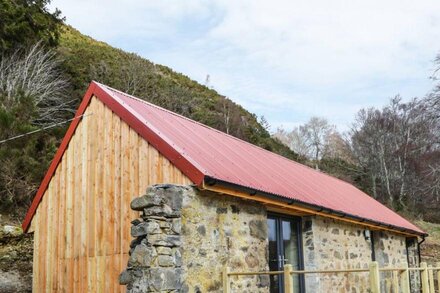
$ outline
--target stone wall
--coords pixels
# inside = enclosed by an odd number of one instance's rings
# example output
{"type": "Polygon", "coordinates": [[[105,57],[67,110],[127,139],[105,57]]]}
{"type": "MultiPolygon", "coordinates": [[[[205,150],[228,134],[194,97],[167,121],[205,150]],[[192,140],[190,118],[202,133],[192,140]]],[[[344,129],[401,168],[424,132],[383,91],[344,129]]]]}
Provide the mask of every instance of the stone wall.
{"type": "MultiPolygon", "coordinates": [[[[361,227],[344,223],[340,221],[319,217],[309,217],[303,218],[304,265],[307,270],[325,269],[368,268],[371,261],[371,241],[365,238],[361,227]]],[[[357,274],[311,275],[306,275],[306,292],[326,292],[330,290],[333,292],[366,292],[369,287],[368,273],[355,273],[357,274]]]]}
{"type": "MultiPolygon", "coordinates": [[[[264,206],[255,202],[242,200],[224,195],[195,191],[184,194],[182,213],[182,244],[184,248],[183,253],[183,264],[185,289],[181,292],[222,292],[222,285],[221,272],[224,265],[228,265],[232,271],[261,271],[268,270],[267,214],[264,206]]],[[[257,292],[268,292],[268,276],[259,277],[247,276],[232,278],[231,287],[232,292],[252,293],[257,292]]]]}
{"type": "MultiPolygon", "coordinates": [[[[374,244],[376,260],[379,263],[379,267],[402,267],[408,263],[406,245],[406,237],[398,235],[393,233],[381,231],[375,231],[373,235],[374,244]]],[[[391,292],[392,286],[392,272],[380,272],[381,282],[381,290],[384,292],[391,292]]]]}
{"type": "MultiPolygon", "coordinates": [[[[367,237],[364,232],[367,228],[360,226],[317,216],[303,217],[303,229],[304,261],[305,269],[329,269],[362,268],[368,269],[369,265],[372,260],[372,239],[367,237]]],[[[368,292],[369,284],[369,277],[368,273],[353,273],[349,274],[319,275],[310,275],[306,277],[306,292],[326,292],[330,290],[333,292],[368,292]]],[[[376,259],[379,263],[380,267],[406,265],[407,257],[405,241],[405,237],[389,232],[378,231],[373,233],[373,237],[376,259]]],[[[391,292],[391,274],[381,273],[382,281],[381,285],[383,292],[391,292]]]]}
{"type": "MultiPolygon", "coordinates": [[[[420,265],[418,246],[418,239],[416,238],[408,238],[407,241],[408,259],[408,263],[409,267],[419,267],[420,265]]],[[[420,272],[411,271],[409,272],[410,280],[410,284],[412,292],[419,292],[420,290],[420,272]]]]}
{"type": "Polygon", "coordinates": [[[133,200],[131,204],[131,208],[137,211],[141,211],[141,218],[132,221],[131,235],[136,238],[131,243],[130,255],[126,271],[121,273],[119,280],[121,284],[127,285],[127,292],[181,292],[182,284],[182,251],[181,228],[181,213],[183,193],[191,190],[191,188],[172,185],[155,185],[147,189],[146,194],[133,200]]]}
{"type": "MultiPolygon", "coordinates": [[[[130,256],[127,269],[120,275],[120,282],[127,285],[128,292],[190,292],[195,293],[222,292],[222,269],[226,265],[233,271],[268,271],[267,212],[265,206],[256,202],[244,200],[225,195],[201,191],[191,186],[155,185],[148,188],[146,194],[134,200],[131,205],[134,210],[142,211],[141,217],[132,222],[132,234],[135,238],[131,244],[130,256]]],[[[374,243],[376,258],[381,267],[403,265],[407,263],[406,239],[398,234],[376,231],[369,237],[365,227],[318,216],[309,216],[302,219],[304,264],[306,270],[358,268],[368,269],[372,258],[372,247],[374,243]]],[[[306,292],[369,292],[369,273],[351,273],[347,274],[306,275],[306,292]]],[[[231,277],[231,292],[269,292],[269,280],[267,276],[231,277]]],[[[381,285],[384,292],[391,292],[391,275],[382,275],[383,281],[381,285]]],[[[416,247],[410,246],[410,261],[417,262],[416,247]]]]}
{"type": "MultiPolygon", "coordinates": [[[[131,243],[130,257],[127,268],[120,276],[120,283],[127,285],[127,292],[192,292],[196,293],[215,292],[222,292],[222,269],[225,264],[235,271],[254,271],[267,270],[267,232],[266,209],[261,205],[254,202],[241,200],[228,196],[202,192],[190,186],[155,185],[148,188],[146,194],[132,201],[131,208],[142,212],[141,217],[132,222],[131,235],[136,238],[131,243]]],[[[269,281],[267,277],[252,277],[231,278],[231,287],[234,292],[268,292],[269,281]]]]}

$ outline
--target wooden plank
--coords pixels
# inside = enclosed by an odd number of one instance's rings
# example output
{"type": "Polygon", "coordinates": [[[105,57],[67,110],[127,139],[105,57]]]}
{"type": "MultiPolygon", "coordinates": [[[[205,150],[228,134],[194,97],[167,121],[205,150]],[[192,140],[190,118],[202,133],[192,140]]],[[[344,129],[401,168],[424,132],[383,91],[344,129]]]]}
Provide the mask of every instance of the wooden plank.
{"type": "Polygon", "coordinates": [[[398,271],[393,271],[392,274],[393,279],[393,283],[392,288],[393,286],[393,291],[394,293],[398,293],[400,292],[399,289],[399,284],[398,271]]]}
{"type": "Polygon", "coordinates": [[[82,138],[81,123],[75,133],[71,142],[74,144],[74,158],[73,162],[74,168],[74,183],[72,187],[73,195],[73,221],[74,225],[73,232],[73,258],[74,284],[73,288],[74,292],[82,292],[81,281],[81,274],[84,269],[80,260],[81,254],[80,256],[81,236],[81,208],[82,204],[81,199],[81,180],[82,182],[81,173],[82,164],[81,160],[82,138]]]}
{"type": "Polygon", "coordinates": [[[94,256],[88,256],[87,260],[88,264],[88,284],[87,288],[88,288],[87,292],[96,292],[96,281],[95,283],[96,277],[96,261],[94,256]]]}
{"type": "Polygon", "coordinates": [[[432,268],[431,264],[428,269],[429,285],[429,289],[431,293],[435,293],[434,277],[434,273],[432,269],[432,268]]]}
{"type": "Polygon", "coordinates": [[[380,293],[380,278],[378,262],[374,261],[370,263],[370,271],[369,275],[370,281],[370,289],[371,293],[380,293]]]}
{"type": "Polygon", "coordinates": [[[87,234],[87,254],[89,258],[88,263],[88,292],[96,292],[96,275],[97,277],[96,268],[96,231],[97,233],[96,224],[96,196],[98,192],[98,188],[96,172],[99,168],[97,163],[98,143],[96,137],[98,129],[99,113],[97,110],[97,102],[96,98],[93,98],[90,103],[90,112],[94,114],[89,119],[88,135],[89,139],[88,148],[89,149],[87,166],[88,164],[87,184],[89,192],[88,195],[88,208],[87,215],[88,213],[87,234]]]}
{"type": "Polygon", "coordinates": [[[112,258],[108,257],[114,252],[112,238],[113,230],[108,228],[114,226],[113,199],[113,181],[112,177],[113,173],[113,138],[113,133],[112,112],[105,108],[104,115],[104,124],[105,128],[104,133],[104,154],[103,171],[105,175],[103,188],[104,192],[103,196],[104,200],[104,217],[107,228],[105,230],[104,244],[105,268],[103,275],[104,276],[105,292],[113,292],[113,287],[115,280],[113,274],[113,268],[112,258]]]}
{"type": "Polygon", "coordinates": [[[122,229],[122,232],[124,236],[124,240],[121,246],[122,252],[128,252],[129,248],[129,244],[132,239],[130,233],[131,220],[135,218],[136,214],[131,210],[130,205],[131,200],[136,196],[135,193],[138,189],[138,153],[137,149],[138,145],[137,133],[131,129],[127,126],[128,127],[123,127],[123,137],[122,141],[125,146],[125,150],[124,152],[125,156],[124,161],[124,171],[126,178],[122,179],[126,181],[123,195],[124,199],[124,217],[122,229]]]}
{"type": "Polygon", "coordinates": [[[147,187],[149,183],[148,176],[149,172],[148,171],[148,143],[144,139],[139,136],[138,138],[139,140],[138,145],[139,167],[139,173],[138,171],[139,176],[138,181],[139,179],[137,194],[141,195],[144,194],[147,187]]]}
{"type": "Polygon", "coordinates": [[[420,265],[421,270],[422,268],[421,274],[421,278],[422,292],[425,293],[430,293],[429,283],[428,276],[428,272],[427,263],[425,262],[421,262],[420,265]]]}
{"type": "Polygon", "coordinates": [[[39,276],[41,272],[41,269],[39,265],[40,254],[41,252],[39,245],[40,221],[39,222],[40,213],[39,211],[41,207],[41,205],[40,205],[34,217],[33,218],[32,222],[35,228],[36,228],[34,232],[33,257],[33,270],[32,287],[34,292],[40,292],[41,290],[39,280],[40,280],[39,276]]]}
{"type": "Polygon", "coordinates": [[[85,113],[93,112],[93,116],[88,116],[81,121],[58,166],[32,222],[35,230],[35,243],[33,288],[36,292],[52,290],[85,292],[124,291],[126,287],[117,285],[117,276],[126,267],[128,258],[128,246],[130,242],[130,221],[138,215],[129,208],[131,199],[143,193],[148,185],[170,181],[179,184],[187,184],[191,181],[171,164],[155,149],[139,136],[97,99],[93,97],[85,113]],[[103,121],[110,121],[105,128],[103,121]]]}
{"type": "Polygon", "coordinates": [[[108,265],[110,280],[111,280],[109,290],[109,292],[115,292],[115,288],[119,286],[118,281],[119,272],[119,262],[115,262],[115,258],[117,243],[114,239],[114,235],[116,226],[116,218],[118,217],[115,210],[115,202],[118,202],[116,189],[115,176],[116,172],[115,165],[115,155],[114,155],[117,143],[115,138],[119,135],[115,129],[117,123],[114,115],[111,111],[107,111],[110,113],[109,120],[111,121],[110,138],[110,142],[109,169],[109,191],[108,195],[109,199],[108,204],[108,208],[110,212],[109,230],[108,239],[110,245],[108,251],[107,256],[109,260],[109,267],[108,265]],[[118,273],[116,276],[115,272],[118,273]]]}
{"type": "Polygon", "coordinates": [[[157,174],[155,171],[157,167],[156,167],[158,163],[157,161],[158,157],[158,151],[155,149],[150,145],[148,147],[148,185],[158,182],[157,178],[157,174]]]}
{"type": "MultiPolygon", "coordinates": [[[[81,151],[80,155],[81,161],[81,179],[79,185],[81,189],[80,194],[76,195],[81,198],[80,207],[81,205],[80,217],[80,248],[79,255],[82,259],[80,267],[80,288],[82,292],[86,292],[88,285],[88,263],[86,258],[88,254],[87,243],[87,236],[88,232],[87,228],[88,220],[88,215],[87,211],[88,203],[88,178],[87,174],[88,170],[88,136],[89,116],[86,116],[81,122],[78,128],[79,131],[81,131],[81,151]]],[[[90,113],[87,110],[86,113],[90,113]]]]}
{"type": "Polygon", "coordinates": [[[121,250],[121,266],[125,267],[127,263],[125,261],[123,255],[126,244],[129,240],[129,231],[127,225],[127,218],[130,211],[127,202],[129,198],[130,189],[129,174],[129,155],[130,151],[129,147],[129,129],[127,123],[121,123],[121,182],[121,188],[120,192],[121,200],[121,219],[120,223],[121,227],[121,240],[120,244],[121,250]]]}
{"type": "MultiPolygon", "coordinates": [[[[130,129],[130,166],[131,164],[130,172],[131,184],[130,189],[129,200],[128,204],[130,204],[132,200],[140,195],[138,192],[139,188],[139,138],[140,138],[134,130],[130,129]]],[[[127,229],[130,229],[131,221],[139,215],[129,207],[130,212],[128,216],[128,224],[127,229]]],[[[129,246],[129,241],[126,246],[128,252],[129,246]]],[[[131,234],[130,236],[130,242],[131,240],[131,234]]]]}
{"type": "Polygon", "coordinates": [[[63,291],[64,285],[64,273],[65,269],[63,259],[65,259],[65,246],[66,242],[65,227],[66,203],[66,176],[65,178],[66,170],[66,161],[64,157],[60,163],[58,172],[59,170],[59,203],[58,226],[58,256],[57,260],[58,270],[58,275],[57,282],[59,291],[63,291]]]}
{"type": "Polygon", "coordinates": [[[42,254],[42,258],[38,261],[40,262],[41,276],[40,281],[41,285],[40,285],[42,290],[46,290],[47,278],[47,260],[48,250],[47,243],[48,229],[47,225],[48,215],[48,202],[47,197],[43,200],[42,205],[42,210],[41,208],[42,213],[41,222],[40,224],[42,229],[42,233],[41,234],[45,236],[41,238],[40,239],[40,247],[42,254]]]}
{"type": "MultiPolygon", "coordinates": [[[[113,260],[114,266],[113,270],[118,272],[122,272],[121,255],[121,240],[121,207],[122,197],[120,192],[121,188],[121,121],[119,117],[112,113],[113,127],[113,135],[114,147],[113,162],[114,166],[112,171],[114,180],[113,192],[113,210],[114,216],[113,235],[113,260]]],[[[119,288],[117,283],[117,288],[119,288]]]]}
{"type": "Polygon", "coordinates": [[[45,291],[46,289],[47,280],[46,277],[48,272],[47,269],[47,238],[48,234],[47,230],[48,210],[48,197],[46,196],[39,205],[42,205],[41,214],[41,219],[40,226],[41,232],[40,245],[39,249],[41,250],[40,264],[41,274],[41,289],[45,291]]]}
{"type": "Polygon", "coordinates": [[[47,217],[47,222],[43,224],[47,226],[47,231],[46,242],[47,248],[45,258],[46,263],[45,268],[46,273],[45,286],[45,292],[49,292],[52,286],[51,282],[53,271],[52,261],[53,253],[52,245],[53,239],[53,229],[52,225],[53,209],[53,179],[47,190],[48,193],[44,200],[47,202],[47,211],[46,209],[47,217]]]}
{"type": "Polygon", "coordinates": [[[104,164],[104,146],[103,142],[104,138],[104,106],[102,103],[98,103],[95,111],[97,114],[97,130],[96,134],[97,140],[97,152],[95,173],[97,182],[96,181],[97,186],[95,195],[96,199],[96,229],[97,233],[96,246],[96,260],[97,262],[96,279],[97,292],[104,292],[104,264],[102,262],[102,257],[105,253],[104,232],[104,226],[105,224],[103,220],[104,214],[104,200],[103,196],[104,180],[103,168],[104,164]]]}
{"type": "Polygon", "coordinates": [[[400,284],[402,293],[410,293],[410,281],[408,268],[408,264],[406,262],[404,265],[404,269],[406,269],[402,272],[401,273],[400,280],[400,284]]]}
{"type": "MultiPolygon", "coordinates": [[[[437,280],[438,292],[440,293],[440,269],[438,269],[437,272],[437,280]]],[[[438,262],[435,264],[436,268],[440,268],[440,262],[438,262]]]]}
{"type": "Polygon", "coordinates": [[[157,150],[156,169],[156,182],[159,183],[164,183],[163,168],[163,162],[164,158],[161,156],[159,156],[157,150]]]}
{"type": "Polygon", "coordinates": [[[53,255],[51,259],[52,265],[52,270],[51,291],[58,292],[58,275],[59,273],[57,260],[59,259],[59,243],[61,240],[59,236],[59,228],[58,224],[60,211],[60,200],[59,196],[60,184],[60,172],[56,172],[51,184],[53,184],[53,212],[52,219],[53,238],[52,242],[53,246],[52,251],[53,249],[53,255]]]}
{"type": "Polygon", "coordinates": [[[50,183],[52,185],[53,193],[52,198],[53,196],[53,209],[52,207],[53,212],[51,216],[52,237],[52,249],[53,253],[51,257],[52,274],[51,279],[51,286],[50,291],[57,292],[58,276],[59,271],[58,270],[57,261],[59,257],[58,248],[58,242],[60,241],[59,236],[58,222],[59,212],[59,192],[60,172],[55,172],[54,176],[50,183]]]}
{"type": "Polygon", "coordinates": [[[105,279],[104,273],[105,271],[105,255],[99,255],[95,258],[97,258],[97,292],[105,292],[104,287],[105,289],[105,283],[104,285],[105,279]]]}
{"type": "Polygon", "coordinates": [[[74,145],[73,143],[68,146],[67,152],[66,180],[66,223],[65,221],[66,229],[66,240],[65,255],[66,259],[65,264],[66,268],[65,272],[66,274],[64,279],[65,279],[66,288],[69,290],[73,290],[73,244],[72,240],[73,238],[73,228],[74,230],[73,221],[73,193],[72,188],[74,184],[74,177],[73,154],[74,145]]]}
{"type": "Polygon", "coordinates": [[[284,267],[284,293],[293,293],[294,291],[292,272],[293,268],[291,264],[286,264],[284,267]]]}
{"type": "Polygon", "coordinates": [[[171,183],[172,181],[171,172],[172,174],[172,166],[169,161],[168,159],[162,158],[162,167],[161,169],[163,174],[162,177],[163,175],[162,181],[163,179],[163,183],[171,183]]]}

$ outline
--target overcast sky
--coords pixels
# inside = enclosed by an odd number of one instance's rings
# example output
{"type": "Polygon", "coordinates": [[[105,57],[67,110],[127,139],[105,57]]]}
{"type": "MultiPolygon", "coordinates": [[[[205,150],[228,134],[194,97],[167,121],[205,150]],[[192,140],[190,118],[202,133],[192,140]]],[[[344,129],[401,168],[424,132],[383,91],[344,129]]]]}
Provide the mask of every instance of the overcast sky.
{"type": "Polygon", "coordinates": [[[167,1],[65,0],[53,0],[52,6],[60,8],[68,23],[89,36],[130,52],[134,52],[156,63],[166,65],[201,83],[210,75],[210,86],[256,114],[265,116],[274,129],[281,124],[287,128],[306,122],[311,116],[321,116],[327,118],[341,130],[345,130],[358,110],[363,107],[386,105],[389,98],[399,93],[406,99],[426,94],[433,85],[429,78],[434,68],[433,60],[440,49],[440,4],[439,0],[425,1],[390,0],[386,1],[330,1],[326,0],[312,1],[237,0],[225,1],[185,0],[167,1]]]}

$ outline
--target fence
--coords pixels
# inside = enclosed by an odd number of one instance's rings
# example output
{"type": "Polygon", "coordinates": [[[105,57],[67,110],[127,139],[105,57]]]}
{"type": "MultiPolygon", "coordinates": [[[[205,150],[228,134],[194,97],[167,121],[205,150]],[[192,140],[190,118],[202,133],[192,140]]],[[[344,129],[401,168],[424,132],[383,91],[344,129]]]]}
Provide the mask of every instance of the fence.
{"type": "Polygon", "coordinates": [[[419,268],[414,267],[414,268],[403,267],[397,268],[380,268],[377,262],[371,262],[369,268],[370,269],[353,269],[331,270],[293,270],[292,265],[285,265],[283,271],[244,272],[231,272],[228,266],[223,268],[223,293],[231,293],[230,284],[231,286],[230,277],[235,276],[268,275],[284,275],[284,293],[294,293],[293,278],[291,277],[295,274],[300,274],[304,275],[309,274],[329,274],[350,273],[354,273],[369,272],[370,293],[380,293],[380,272],[392,272],[393,293],[410,293],[410,284],[409,271],[416,271],[420,272],[421,293],[435,293],[434,272],[437,272],[437,288],[439,293],[440,293],[440,262],[434,267],[428,266],[426,262],[421,262],[419,268]]]}

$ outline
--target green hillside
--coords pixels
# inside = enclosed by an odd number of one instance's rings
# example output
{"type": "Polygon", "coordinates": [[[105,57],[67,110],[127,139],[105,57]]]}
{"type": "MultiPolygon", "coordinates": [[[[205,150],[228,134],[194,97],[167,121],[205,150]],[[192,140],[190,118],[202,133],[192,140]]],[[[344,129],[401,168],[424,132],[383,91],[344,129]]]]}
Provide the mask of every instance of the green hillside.
{"type": "Polygon", "coordinates": [[[137,55],[120,50],[86,36],[69,26],[63,26],[59,45],[57,49],[62,59],[65,73],[70,79],[72,86],[72,95],[76,100],[77,105],[91,80],[95,80],[148,101],[220,130],[264,148],[292,159],[298,160],[298,156],[281,143],[271,137],[268,131],[260,122],[256,115],[249,112],[239,105],[215,91],[192,80],[186,76],[167,67],[153,63],[137,55]]]}
{"type": "MultiPolygon", "coordinates": [[[[269,150],[294,160],[301,160],[298,156],[286,146],[270,136],[264,119],[259,118],[231,100],[213,90],[194,81],[182,74],[178,73],[167,67],[153,63],[135,54],[122,51],[84,35],[70,26],[59,24],[57,35],[59,36],[55,45],[42,47],[45,52],[50,52],[57,61],[56,71],[66,83],[59,100],[53,102],[49,102],[46,109],[58,104],[65,104],[69,107],[67,111],[53,112],[57,115],[56,120],[50,114],[48,124],[72,118],[90,82],[94,80],[138,97],[269,150]]],[[[44,175],[67,128],[68,123],[49,130],[4,143],[0,145],[0,199],[0,212],[22,218],[28,207],[44,175]]],[[[12,95],[0,90],[0,104],[4,103],[5,107],[0,107],[0,141],[28,131],[35,130],[42,126],[35,123],[35,119],[40,119],[39,107],[35,102],[40,93],[26,95],[19,84],[13,95],[18,97],[12,103],[7,97],[12,95]]],[[[18,56],[29,53],[18,45],[18,56]]],[[[9,51],[4,51],[8,57],[9,51]]]]}

